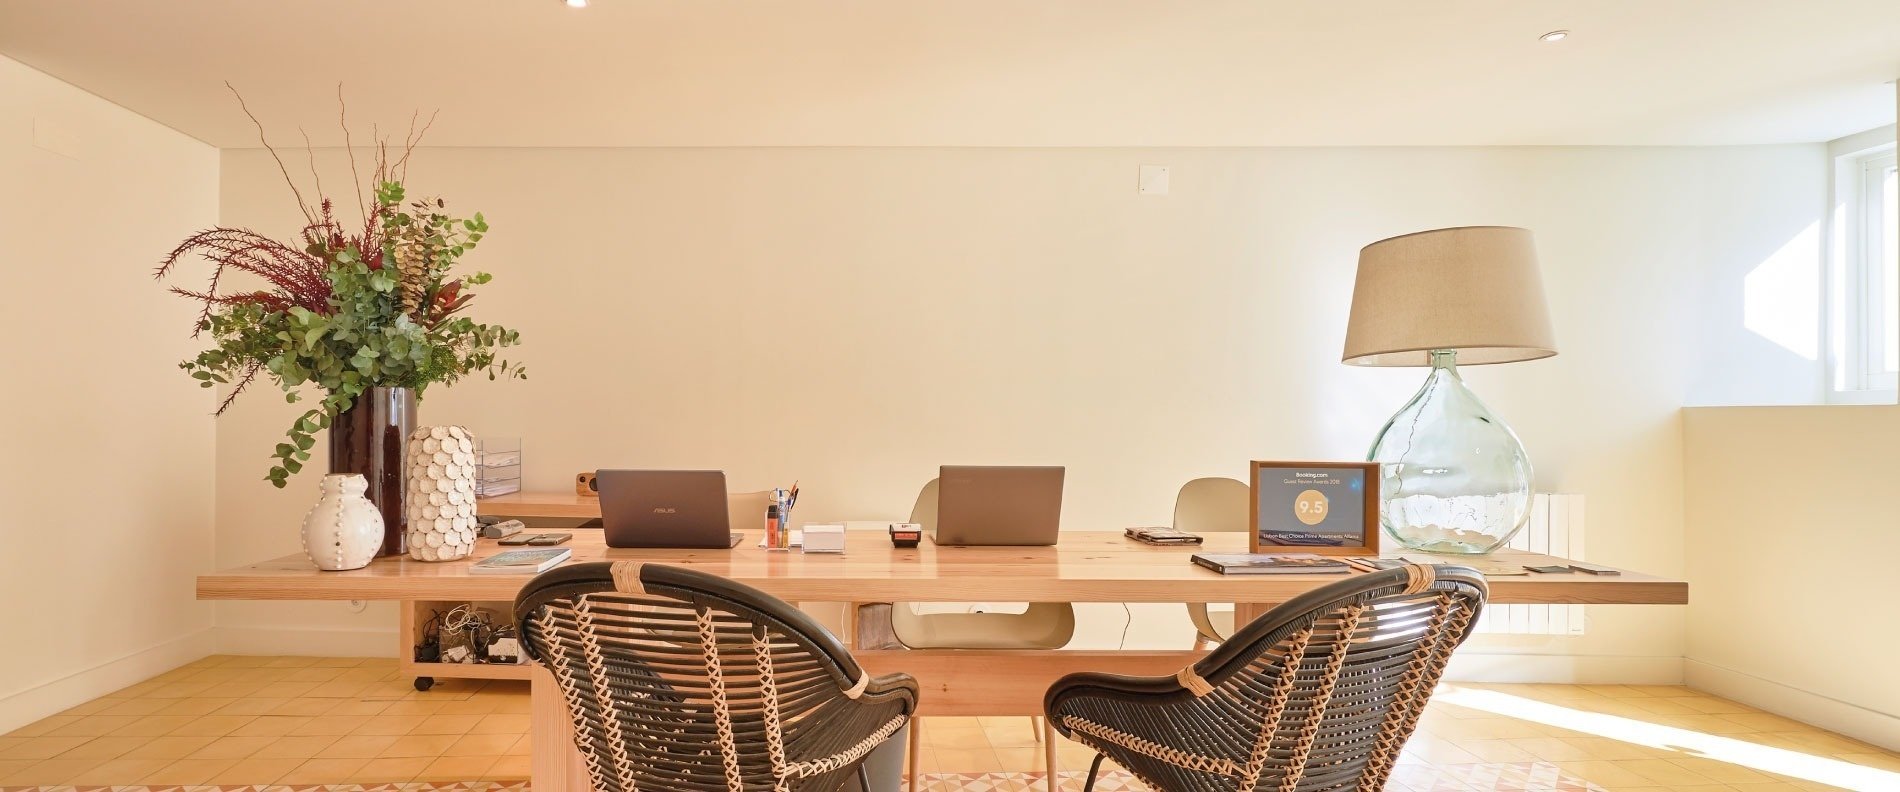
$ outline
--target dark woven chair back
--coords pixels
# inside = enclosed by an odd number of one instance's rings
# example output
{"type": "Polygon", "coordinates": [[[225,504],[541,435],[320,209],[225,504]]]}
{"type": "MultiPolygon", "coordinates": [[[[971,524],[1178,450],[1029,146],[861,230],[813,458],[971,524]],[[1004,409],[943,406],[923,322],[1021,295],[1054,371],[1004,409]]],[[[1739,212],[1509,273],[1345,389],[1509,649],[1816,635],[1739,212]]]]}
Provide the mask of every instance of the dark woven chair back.
{"type": "Polygon", "coordinates": [[[1465,567],[1416,565],[1343,579],[1283,604],[1238,631],[1205,658],[1170,678],[1139,678],[1081,673],[1060,679],[1049,691],[1045,707],[1057,731],[1094,749],[1123,766],[1154,788],[1168,792],[1317,792],[1337,790],[1381,790],[1454,649],[1468,637],[1488,591],[1480,573],[1465,567]]]}
{"type": "Polygon", "coordinates": [[[595,791],[674,790],[678,792],[820,790],[831,792],[858,770],[864,756],[906,724],[916,705],[916,683],[903,674],[869,679],[831,633],[788,604],[732,581],[681,568],[624,562],[577,564],[544,572],[525,587],[514,606],[525,648],[556,680],[572,717],[577,742],[595,791]]]}

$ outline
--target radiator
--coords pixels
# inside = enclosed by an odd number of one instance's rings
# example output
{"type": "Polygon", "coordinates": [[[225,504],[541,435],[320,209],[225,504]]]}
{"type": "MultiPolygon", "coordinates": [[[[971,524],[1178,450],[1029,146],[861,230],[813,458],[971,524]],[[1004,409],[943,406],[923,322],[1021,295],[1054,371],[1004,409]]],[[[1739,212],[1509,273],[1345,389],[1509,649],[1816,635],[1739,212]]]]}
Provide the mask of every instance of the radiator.
{"type": "MultiPolygon", "coordinates": [[[[1508,543],[1510,548],[1581,561],[1587,559],[1585,548],[1585,498],[1577,494],[1535,494],[1533,498],[1532,512],[1527,525],[1508,543]]],[[[1510,604],[1489,606],[1480,614],[1477,630],[1479,634],[1562,635],[1582,635],[1585,630],[1585,608],[1581,605],[1510,604]]]]}

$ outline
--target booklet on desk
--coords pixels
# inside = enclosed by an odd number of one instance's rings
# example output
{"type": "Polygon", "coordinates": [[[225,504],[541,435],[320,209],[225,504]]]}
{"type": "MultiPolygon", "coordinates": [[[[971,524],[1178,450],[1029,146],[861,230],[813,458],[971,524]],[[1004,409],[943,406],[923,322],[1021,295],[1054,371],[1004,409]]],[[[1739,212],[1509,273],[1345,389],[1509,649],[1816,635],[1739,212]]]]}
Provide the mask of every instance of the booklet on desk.
{"type": "Polygon", "coordinates": [[[1225,575],[1292,574],[1316,574],[1345,573],[1351,569],[1345,562],[1312,554],[1193,554],[1192,559],[1193,563],[1225,575]]]}
{"type": "Polygon", "coordinates": [[[505,551],[472,564],[469,571],[473,574],[537,574],[570,559],[572,552],[571,548],[549,548],[505,551]]]}

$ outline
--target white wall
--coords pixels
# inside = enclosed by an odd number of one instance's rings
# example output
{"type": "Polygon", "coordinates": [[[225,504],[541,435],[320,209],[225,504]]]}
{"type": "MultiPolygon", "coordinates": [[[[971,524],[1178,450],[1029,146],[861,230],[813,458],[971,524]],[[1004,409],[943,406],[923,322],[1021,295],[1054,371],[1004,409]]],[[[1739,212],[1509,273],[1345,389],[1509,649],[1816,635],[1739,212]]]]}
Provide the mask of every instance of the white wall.
{"type": "MultiPolygon", "coordinates": [[[[1522,224],[1538,231],[1561,355],[1550,361],[1468,370],[1471,384],[1520,431],[1538,465],[1539,487],[1590,496],[1593,559],[1672,575],[1682,571],[1680,412],[1696,375],[1705,273],[1746,268],[1777,251],[1822,205],[1814,146],[1683,149],[438,149],[416,155],[411,187],[485,213],[494,229],[469,262],[498,276],[474,303],[475,316],[520,328],[532,379],[524,383],[472,382],[425,398],[422,419],[526,438],[530,488],[563,489],[575,471],[611,466],[723,467],[740,490],[803,480],[802,519],[900,516],[939,463],[1055,463],[1069,466],[1065,527],[1103,529],[1167,521],[1175,487],[1195,475],[1238,475],[1249,458],[1355,458],[1420,380],[1421,370],[1366,371],[1338,364],[1358,247],[1388,235],[1462,223],[1522,224]],[[1145,162],[1172,166],[1172,196],[1137,196],[1135,171],[1145,162]],[[1774,201],[1709,200],[1746,191],[1796,197],[1774,201]],[[1730,228],[1762,229],[1759,233],[1710,242],[1730,228]]],[[[296,520],[315,492],[312,475],[279,492],[258,479],[293,409],[259,392],[218,424],[218,555],[221,566],[297,552],[296,520]]],[[[1540,678],[1679,679],[1683,624],[1679,607],[1592,608],[1589,636],[1489,642],[1487,650],[1526,656],[1494,673],[1540,678]]],[[[223,604],[218,620],[233,648],[263,650],[297,644],[392,652],[388,609],[352,616],[342,604],[223,604]]],[[[275,167],[261,151],[224,152],[222,220],[288,235],[297,219],[275,167]]],[[[1185,644],[1185,625],[1164,635],[1144,620],[1130,643],[1185,644]]],[[[342,184],[340,151],[320,155],[328,184],[342,184]]],[[[1090,640],[1118,638],[1120,609],[1090,640]]]]}
{"type": "Polygon", "coordinates": [[[6,450],[0,461],[6,511],[0,529],[0,600],[8,603],[6,651],[0,653],[0,733],[197,658],[209,650],[213,610],[193,599],[193,577],[210,567],[213,550],[213,397],[175,367],[198,346],[189,338],[195,311],[148,277],[157,260],[186,234],[216,223],[219,160],[216,150],[6,58],[0,60],[0,259],[8,280],[0,295],[0,335],[7,339],[9,381],[0,391],[6,450]]]}
{"type": "Polygon", "coordinates": [[[1900,558],[1900,536],[1893,507],[1894,449],[1900,446],[1900,406],[1773,408],[1714,408],[1685,410],[1686,494],[1691,597],[1687,653],[1689,682],[1697,687],[1900,751],[1900,688],[1889,673],[1900,650],[1892,609],[1896,589],[1890,559],[1900,558]]]}
{"type": "Polygon", "coordinates": [[[1826,402],[1823,254],[1830,165],[1826,145],[1785,147],[1777,157],[1754,159],[1742,171],[1708,183],[1699,200],[1712,221],[1701,226],[1702,281],[1692,296],[1700,317],[1693,379],[1685,405],[1699,406],[1821,404],[1826,402]],[[1719,218],[1752,217],[1748,223],[1721,222],[1719,218]]]}

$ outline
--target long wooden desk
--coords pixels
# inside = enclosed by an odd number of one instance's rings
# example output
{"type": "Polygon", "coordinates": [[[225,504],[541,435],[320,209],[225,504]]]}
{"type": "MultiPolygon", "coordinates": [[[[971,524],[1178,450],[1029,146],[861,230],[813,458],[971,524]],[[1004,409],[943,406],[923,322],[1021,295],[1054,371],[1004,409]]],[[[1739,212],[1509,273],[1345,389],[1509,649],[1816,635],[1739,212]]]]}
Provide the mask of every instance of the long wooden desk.
{"type": "MultiPolygon", "coordinates": [[[[736,580],[790,601],[855,603],[894,601],[1235,602],[1252,611],[1338,579],[1340,575],[1225,577],[1192,565],[1188,558],[1197,548],[1144,546],[1110,532],[1065,532],[1056,548],[939,548],[927,542],[915,549],[894,549],[882,535],[853,533],[844,556],[770,552],[753,547],[754,535],[734,550],[631,550],[606,548],[599,532],[582,529],[571,543],[576,561],[635,559],[686,566],[736,580]]],[[[1062,674],[1083,670],[1152,675],[1173,673],[1200,653],[1187,651],[862,651],[857,658],[870,673],[909,672],[921,682],[920,715],[1039,715],[1042,692],[1062,674]]],[[[399,600],[413,603],[510,602],[529,576],[468,574],[470,562],[501,550],[492,541],[482,540],[471,560],[436,564],[389,557],[358,571],[321,572],[298,554],[200,576],[196,585],[199,599],[278,600],[399,600]]],[[[1491,578],[1493,603],[1628,604],[1684,604],[1688,594],[1685,582],[1627,571],[1617,576],[1565,574],[1491,578]]],[[[534,681],[534,784],[537,789],[583,789],[563,707],[551,677],[537,668],[525,674],[534,681]]],[[[1550,557],[1503,550],[1482,562],[1494,565],[1553,563],[1550,557]]],[[[1211,552],[1244,552],[1244,535],[1213,534],[1204,549],[1211,552]]],[[[497,675],[522,675],[522,668],[492,667],[497,675]]],[[[426,665],[406,661],[405,668],[426,674],[426,665]]],[[[406,617],[405,641],[415,627],[406,617]]]]}

